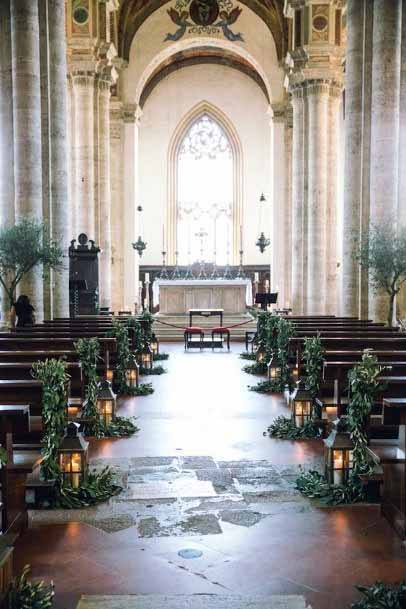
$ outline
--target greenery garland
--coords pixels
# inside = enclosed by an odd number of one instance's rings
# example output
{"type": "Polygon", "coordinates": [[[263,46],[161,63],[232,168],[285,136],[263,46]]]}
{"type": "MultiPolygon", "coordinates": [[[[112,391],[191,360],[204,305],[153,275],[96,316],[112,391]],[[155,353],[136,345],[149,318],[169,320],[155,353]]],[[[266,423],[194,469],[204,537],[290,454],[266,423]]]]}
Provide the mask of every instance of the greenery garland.
{"type": "Polygon", "coordinates": [[[0,468],[4,466],[7,462],[7,454],[6,450],[0,447],[0,468]]]}
{"type": "Polygon", "coordinates": [[[289,355],[289,340],[294,334],[294,327],[292,323],[284,318],[279,317],[277,327],[277,362],[281,369],[280,380],[280,387],[279,391],[283,391],[286,385],[290,385],[289,355]]]}
{"type": "Polygon", "coordinates": [[[108,334],[116,339],[117,347],[117,363],[115,373],[115,389],[121,394],[127,394],[127,382],[126,373],[131,362],[132,356],[129,343],[129,334],[128,327],[117,320],[113,320],[112,329],[108,334]]]}
{"type": "Polygon", "coordinates": [[[280,388],[280,384],[278,381],[274,380],[268,381],[270,380],[265,380],[267,381],[262,381],[253,386],[250,386],[249,389],[251,391],[261,393],[272,393],[279,392],[280,388]]]}
{"type": "Polygon", "coordinates": [[[352,604],[352,609],[404,609],[406,606],[406,581],[403,581],[398,584],[385,584],[379,581],[371,586],[356,586],[357,590],[363,594],[365,598],[352,604]]]}
{"type": "Polygon", "coordinates": [[[319,334],[315,337],[305,337],[304,341],[303,358],[305,366],[306,376],[306,386],[311,395],[313,402],[319,393],[322,379],[324,352],[325,352],[319,334]]]}
{"type": "Polygon", "coordinates": [[[80,487],[76,488],[65,482],[60,481],[58,486],[57,493],[53,507],[65,509],[76,509],[89,507],[106,501],[112,497],[119,494],[123,489],[119,485],[115,484],[112,471],[109,467],[105,467],[101,472],[89,472],[87,478],[82,482],[80,487]]]}
{"type": "Polygon", "coordinates": [[[154,375],[161,375],[167,372],[167,371],[163,366],[159,365],[157,366],[152,367],[154,368],[146,368],[142,366],[140,366],[140,374],[143,375],[149,376],[154,375]]]}
{"type": "Polygon", "coordinates": [[[245,373],[256,375],[262,375],[267,373],[267,363],[265,362],[256,362],[254,363],[249,365],[245,365],[242,369],[245,373]]]}
{"type": "Polygon", "coordinates": [[[312,421],[307,421],[303,427],[297,427],[290,417],[279,416],[272,423],[264,434],[268,433],[270,437],[289,440],[310,439],[321,437],[321,429],[312,421]]]}
{"type": "Polygon", "coordinates": [[[256,355],[253,351],[252,353],[242,352],[239,357],[242,359],[251,361],[255,361],[256,359],[256,355]]]}
{"type": "Polygon", "coordinates": [[[324,476],[317,471],[312,470],[306,473],[302,473],[296,480],[296,487],[302,495],[312,499],[317,499],[327,505],[352,504],[365,500],[365,490],[359,478],[360,477],[351,476],[348,482],[344,485],[329,485],[324,476]]]}
{"type": "Polygon", "coordinates": [[[167,353],[158,353],[154,355],[154,361],[165,361],[169,359],[169,354],[167,353]]]}
{"type": "Polygon", "coordinates": [[[93,435],[99,438],[104,436],[103,424],[100,419],[96,404],[99,378],[97,372],[97,364],[100,359],[100,342],[98,338],[82,338],[73,344],[78,355],[85,381],[85,400],[83,405],[82,416],[86,419],[91,419],[84,426],[85,435],[93,435]]]}
{"type": "Polygon", "coordinates": [[[348,422],[351,438],[354,444],[353,457],[353,475],[370,474],[372,470],[371,461],[368,455],[367,446],[366,424],[374,403],[377,394],[382,387],[378,378],[382,373],[385,367],[379,365],[376,356],[365,350],[361,363],[356,365],[348,374],[350,397],[348,408],[348,422]]]}
{"type": "Polygon", "coordinates": [[[30,566],[26,565],[19,577],[15,578],[11,585],[10,591],[9,604],[10,609],[51,609],[55,593],[53,584],[46,585],[43,581],[37,582],[28,581],[28,577],[31,570],[30,566]]]}
{"type": "Polygon", "coordinates": [[[42,382],[42,414],[44,431],[42,441],[42,449],[43,461],[41,467],[42,474],[46,480],[58,478],[60,472],[57,460],[57,451],[63,438],[65,425],[65,414],[68,396],[66,391],[67,383],[69,377],[66,371],[66,364],[65,360],[47,359],[44,361],[38,361],[33,363],[32,372],[32,376],[36,379],[42,382]]]}

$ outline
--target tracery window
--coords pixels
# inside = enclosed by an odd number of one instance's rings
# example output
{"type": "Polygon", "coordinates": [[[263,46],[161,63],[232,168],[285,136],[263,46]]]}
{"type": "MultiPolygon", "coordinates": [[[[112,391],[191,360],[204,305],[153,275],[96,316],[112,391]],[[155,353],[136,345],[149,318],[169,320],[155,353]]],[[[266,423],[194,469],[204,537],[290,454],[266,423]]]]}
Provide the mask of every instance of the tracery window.
{"type": "Polygon", "coordinates": [[[233,152],[229,138],[220,124],[206,112],[189,126],[179,146],[177,157],[177,247],[179,254],[179,264],[189,264],[198,260],[215,261],[219,265],[223,265],[230,261],[232,234],[232,213],[234,193],[234,163],[233,152]]]}

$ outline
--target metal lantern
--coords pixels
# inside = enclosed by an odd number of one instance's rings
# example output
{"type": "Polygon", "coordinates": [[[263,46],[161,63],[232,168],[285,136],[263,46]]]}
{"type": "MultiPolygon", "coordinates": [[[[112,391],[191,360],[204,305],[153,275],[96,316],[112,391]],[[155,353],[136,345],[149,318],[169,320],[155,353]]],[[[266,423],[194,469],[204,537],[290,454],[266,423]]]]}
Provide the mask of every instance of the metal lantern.
{"type": "Polygon", "coordinates": [[[276,360],[273,356],[268,364],[268,380],[271,381],[276,381],[280,380],[281,376],[281,368],[278,364],[276,360]]]}
{"type": "Polygon", "coordinates": [[[111,383],[113,383],[114,374],[114,370],[113,370],[109,368],[106,370],[105,379],[111,383]]]}
{"type": "Polygon", "coordinates": [[[264,344],[262,343],[260,343],[256,352],[256,359],[257,363],[264,363],[266,359],[267,355],[267,351],[264,344]]]}
{"type": "Polygon", "coordinates": [[[352,441],[345,422],[343,419],[337,419],[333,424],[333,428],[330,434],[324,441],[325,446],[324,451],[325,471],[327,480],[329,484],[341,485],[345,484],[348,480],[353,468],[353,454],[354,444],[352,441]]]}
{"type": "Polygon", "coordinates": [[[116,396],[112,390],[110,381],[106,380],[102,380],[98,385],[96,401],[96,408],[98,412],[100,418],[104,423],[107,427],[115,418],[116,402],[116,396]]]}
{"type": "Polygon", "coordinates": [[[86,478],[88,466],[88,444],[85,440],[82,433],[79,432],[79,424],[71,421],[67,426],[65,435],[58,450],[58,460],[59,466],[63,480],[75,488],[78,488],[86,478]]]}
{"type": "Polygon", "coordinates": [[[306,388],[304,380],[300,379],[297,384],[297,388],[291,400],[292,418],[297,428],[298,427],[303,427],[307,422],[311,420],[313,407],[313,402],[310,393],[306,388]]]}
{"type": "MultiPolygon", "coordinates": [[[[146,249],[147,244],[142,238],[140,234],[136,242],[132,243],[132,247],[137,251],[140,257],[141,257],[145,249],[146,249]]],[[[140,233],[142,230],[142,217],[141,219],[142,206],[138,206],[136,210],[140,213],[139,225],[140,233]]]]}
{"type": "MultiPolygon", "coordinates": [[[[266,237],[263,231],[260,231],[260,235],[256,241],[256,245],[259,249],[262,254],[270,244],[270,239],[266,237]]],[[[262,226],[263,217],[263,204],[266,203],[266,199],[263,193],[262,193],[259,200],[260,204],[259,215],[259,225],[262,226]]]]}
{"type": "Polygon", "coordinates": [[[135,388],[139,386],[139,366],[135,359],[132,359],[129,364],[126,371],[126,383],[128,387],[135,388]]]}
{"type": "Polygon", "coordinates": [[[159,341],[155,334],[153,332],[151,339],[150,345],[153,355],[154,356],[158,354],[159,352],[159,341]]]}
{"type": "Polygon", "coordinates": [[[149,343],[147,341],[144,346],[137,354],[137,360],[141,368],[148,369],[152,369],[153,365],[153,353],[149,343]]]}

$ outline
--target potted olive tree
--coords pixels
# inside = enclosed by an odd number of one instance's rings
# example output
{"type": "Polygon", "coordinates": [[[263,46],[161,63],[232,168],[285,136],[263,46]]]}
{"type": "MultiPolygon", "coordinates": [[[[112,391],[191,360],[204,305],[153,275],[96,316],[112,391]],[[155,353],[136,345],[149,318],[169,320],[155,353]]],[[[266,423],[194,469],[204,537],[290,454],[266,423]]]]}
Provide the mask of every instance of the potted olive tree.
{"type": "Polygon", "coordinates": [[[389,326],[393,326],[395,299],[406,279],[406,227],[400,227],[396,229],[394,223],[388,222],[378,226],[372,226],[369,231],[368,237],[362,245],[356,255],[361,267],[368,270],[370,284],[376,294],[385,294],[388,298],[388,310],[387,321],[389,326]]]}
{"type": "MultiPolygon", "coordinates": [[[[33,219],[26,218],[11,226],[0,228],[0,283],[8,299],[9,311],[16,299],[16,290],[23,277],[38,266],[42,266],[44,274],[48,273],[52,269],[56,269],[62,265],[63,254],[61,249],[49,236],[46,225],[33,219]]],[[[6,321],[10,323],[10,318],[6,321]]]]}

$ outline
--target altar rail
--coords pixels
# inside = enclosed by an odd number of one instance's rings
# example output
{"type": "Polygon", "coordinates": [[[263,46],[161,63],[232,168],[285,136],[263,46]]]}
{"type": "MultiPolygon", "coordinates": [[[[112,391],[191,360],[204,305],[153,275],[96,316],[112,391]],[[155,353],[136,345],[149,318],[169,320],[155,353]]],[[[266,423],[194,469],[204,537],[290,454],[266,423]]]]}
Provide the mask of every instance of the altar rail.
{"type": "MultiPolygon", "coordinates": [[[[142,293],[142,305],[145,307],[146,302],[149,301],[149,310],[152,312],[157,312],[160,306],[154,302],[152,287],[154,280],[159,278],[162,269],[162,265],[141,265],[139,269],[139,276],[143,286],[142,293]],[[147,301],[145,275],[149,274],[149,297],[147,301]]],[[[270,265],[244,265],[244,272],[247,278],[251,280],[253,285],[253,300],[255,300],[255,278],[257,273],[259,278],[257,292],[265,292],[270,282],[270,265]]],[[[200,263],[194,263],[191,268],[193,274],[197,279],[200,269],[200,263]]],[[[213,273],[213,263],[206,263],[205,268],[208,278],[213,273]]],[[[178,266],[178,270],[184,278],[189,267],[185,266],[178,266]]],[[[233,278],[237,275],[239,266],[230,266],[229,268],[233,278]]],[[[168,275],[171,278],[176,267],[172,265],[166,267],[168,275]]],[[[224,275],[225,266],[217,266],[216,269],[220,277],[224,275]]]]}

